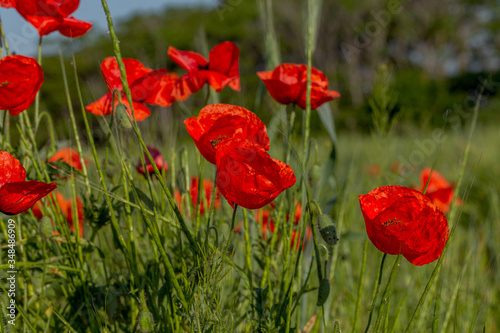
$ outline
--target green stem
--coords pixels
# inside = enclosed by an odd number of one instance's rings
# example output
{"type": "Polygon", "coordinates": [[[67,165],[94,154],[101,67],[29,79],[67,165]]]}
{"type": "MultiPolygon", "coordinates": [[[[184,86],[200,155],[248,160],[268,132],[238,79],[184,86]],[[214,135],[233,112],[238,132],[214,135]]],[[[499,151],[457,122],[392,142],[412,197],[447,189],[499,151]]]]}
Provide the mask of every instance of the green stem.
{"type": "Polygon", "coordinates": [[[181,226],[181,228],[189,243],[192,251],[197,255],[201,254],[198,245],[186,224],[182,215],[179,210],[171,193],[162,177],[160,172],[144,141],[143,140],[134,115],[133,102],[130,88],[127,82],[126,72],[121,53],[118,39],[115,32],[112,20],[106,0],[101,0],[106,17],[111,38],[113,43],[113,47],[117,63],[120,69],[122,86],[130,106],[132,118],[132,127],[136,135],[142,149],[141,153],[145,153],[152,165],[155,173],[160,182],[162,188],[166,195],[170,205],[174,212],[181,226]]]}
{"type": "Polygon", "coordinates": [[[376,280],[373,292],[372,299],[370,307],[369,317],[368,322],[366,328],[364,332],[367,333],[369,329],[371,322],[373,313],[375,306],[377,296],[379,292],[379,288],[381,283],[384,265],[387,255],[388,254],[384,253],[383,257],[382,257],[378,274],[376,280]]]}
{"type": "MultiPolygon", "coordinates": [[[[0,36],[1,34],[0,46],[2,46],[1,40],[3,40],[3,44],[5,47],[5,48],[7,55],[10,55],[10,52],[8,44],[3,27],[1,17],[0,19],[0,36]]],[[[1,57],[3,57],[3,49],[2,47],[2,52],[1,57]]]]}
{"type": "Polygon", "coordinates": [[[251,299],[253,299],[253,276],[251,258],[251,250],[250,231],[247,214],[247,210],[243,209],[244,228],[245,242],[245,257],[247,269],[247,273],[249,284],[250,289],[251,299]]]}
{"type": "Polygon", "coordinates": [[[363,287],[365,271],[366,269],[366,263],[368,248],[368,240],[365,240],[363,255],[361,271],[360,278],[358,286],[358,295],[356,303],[355,313],[352,332],[355,333],[357,329],[361,303],[363,287]]]}
{"type": "Polygon", "coordinates": [[[392,286],[392,283],[397,272],[401,261],[402,256],[398,255],[391,271],[389,279],[385,288],[384,291],[382,298],[380,301],[379,308],[379,315],[377,319],[376,326],[376,332],[383,315],[384,311],[383,310],[387,304],[388,302],[388,298],[390,290],[392,286]]]}
{"type": "Polygon", "coordinates": [[[67,77],[64,62],[62,51],[59,51],[61,69],[67,101],[73,132],[74,134],[81,165],[82,165],[82,172],[84,176],[87,192],[87,194],[90,198],[91,192],[90,183],[88,175],[87,169],[83,155],[80,139],[76,125],[76,121],[70,95],[67,77]]]}

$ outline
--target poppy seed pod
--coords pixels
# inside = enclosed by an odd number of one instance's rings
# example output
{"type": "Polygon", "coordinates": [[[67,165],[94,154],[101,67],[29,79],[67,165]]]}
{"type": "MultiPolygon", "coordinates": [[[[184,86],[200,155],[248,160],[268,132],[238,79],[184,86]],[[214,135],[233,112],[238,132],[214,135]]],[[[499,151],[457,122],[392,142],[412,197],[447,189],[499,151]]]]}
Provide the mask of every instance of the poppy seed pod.
{"type": "Polygon", "coordinates": [[[318,289],[317,304],[315,305],[320,306],[321,306],[325,303],[328,298],[330,291],[330,286],[329,281],[327,278],[323,278],[320,282],[318,289]]]}
{"type": "Polygon", "coordinates": [[[154,320],[153,316],[150,312],[146,310],[147,311],[141,311],[138,317],[137,322],[137,329],[142,333],[148,333],[153,331],[154,329],[154,320]]]}
{"type": "Polygon", "coordinates": [[[39,229],[39,233],[41,237],[41,238],[45,240],[49,238],[53,235],[53,231],[52,222],[50,218],[46,216],[45,216],[40,220],[39,229]]]}
{"type": "Polygon", "coordinates": [[[318,216],[318,223],[317,223],[320,234],[322,238],[329,246],[333,246],[336,245],[339,240],[334,223],[333,222],[329,216],[324,214],[322,214],[318,216]]]}
{"type": "Polygon", "coordinates": [[[319,182],[321,178],[321,168],[319,165],[315,164],[310,169],[308,173],[308,177],[309,185],[314,188],[319,182]]]}
{"type": "Polygon", "coordinates": [[[124,129],[128,129],[132,128],[132,125],[131,120],[128,114],[127,109],[124,104],[120,103],[117,104],[115,110],[115,114],[116,120],[119,126],[124,129]]]}

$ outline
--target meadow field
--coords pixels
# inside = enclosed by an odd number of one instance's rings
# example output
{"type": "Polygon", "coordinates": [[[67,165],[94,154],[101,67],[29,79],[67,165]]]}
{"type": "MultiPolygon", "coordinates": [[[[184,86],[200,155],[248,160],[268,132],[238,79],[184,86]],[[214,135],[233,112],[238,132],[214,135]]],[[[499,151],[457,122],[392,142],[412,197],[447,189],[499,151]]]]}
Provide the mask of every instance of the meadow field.
{"type": "Polygon", "coordinates": [[[104,35],[92,35],[92,24],[71,16],[80,1],[32,0],[24,1],[0,0],[2,8],[17,12],[40,33],[39,54],[33,57],[18,54],[7,26],[1,26],[0,47],[0,219],[1,332],[497,332],[500,328],[499,242],[500,199],[498,70],[464,71],[450,77],[388,55],[400,19],[412,9],[404,3],[369,5],[361,0],[357,12],[347,0],[336,7],[320,0],[292,1],[304,13],[297,28],[283,1],[260,0],[255,2],[225,1],[210,9],[169,9],[164,16],[167,27],[158,25],[162,15],[138,16],[115,25],[106,0],[101,0],[108,30],[104,35]],[[375,37],[378,54],[344,54],[353,36],[339,28],[351,18],[381,12],[384,7],[389,21],[375,37]],[[65,37],[57,52],[42,53],[44,36],[56,31],[65,37]],[[335,39],[343,59],[330,50],[326,30],[335,39]],[[338,23],[324,19],[334,9],[341,9],[338,23]],[[205,22],[195,29],[192,22],[205,22]]]}

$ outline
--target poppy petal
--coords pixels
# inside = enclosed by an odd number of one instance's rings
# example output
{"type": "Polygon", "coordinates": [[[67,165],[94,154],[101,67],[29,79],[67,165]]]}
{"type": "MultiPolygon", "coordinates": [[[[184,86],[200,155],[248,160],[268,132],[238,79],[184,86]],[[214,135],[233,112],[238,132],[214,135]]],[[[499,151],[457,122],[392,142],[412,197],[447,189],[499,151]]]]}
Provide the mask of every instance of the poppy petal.
{"type": "MultiPolygon", "coordinates": [[[[272,71],[260,72],[257,73],[266,86],[270,94],[278,103],[285,104],[293,103],[304,109],[306,108],[307,74],[307,66],[299,64],[281,64],[272,71]]],[[[326,102],[340,97],[339,93],[332,90],[327,90],[328,86],[328,81],[325,75],[320,71],[311,67],[311,79],[312,87],[311,94],[311,105],[312,109],[316,109],[326,102]]]]}
{"type": "Polygon", "coordinates": [[[173,100],[178,101],[182,101],[188,98],[192,94],[198,91],[203,87],[206,82],[206,77],[199,75],[199,70],[194,72],[188,73],[182,76],[175,83],[174,87],[172,91],[172,96],[173,100]]]}
{"type": "Polygon", "coordinates": [[[11,116],[17,115],[28,108],[33,102],[43,82],[43,71],[36,59],[19,55],[12,55],[0,59],[0,109],[4,110],[8,110],[11,116]]]}
{"type": "Polygon", "coordinates": [[[233,138],[248,139],[266,150],[270,150],[270,143],[265,124],[252,112],[242,107],[226,104],[213,104],[207,106],[202,109],[197,117],[192,117],[184,121],[188,132],[191,136],[201,154],[211,163],[215,164],[216,160],[215,153],[217,144],[228,138],[233,138]]]}
{"type": "Polygon", "coordinates": [[[295,184],[296,179],[292,168],[279,160],[272,159],[266,151],[261,147],[247,140],[237,139],[225,140],[217,150],[216,158],[217,172],[217,185],[221,194],[225,197],[229,204],[234,208],[234,203],[249,209],[257,209],[262,207],[273,201],[281,192],[295,184]]]}
{"type": "Polygon", "coordinates": [[[26,178],[26,172],[24,168],[21,164],[19,160],[12,155],[6,151],[0,151],[0,187],[7,183],[12,182],[23,182],[26,178]]]}
{"type": "MultiPolygon", "coordinates": [[[[57,151],[52,157],[48,159],[48,162],[56,162],[59,160],[61,160],[70,166],[80,171],[82,171],[83,167],[81,161],[80,156],[77,150],[74,149],[69,147],[65,147],[67,148],[62,148],[57,151]]],[[[85,164],[88,164],[88,160],[87,162],[85,158],[84,160],[85,164]]]]}
{"type": "Polygon", "coordinates": [[[168,49],[168,54],[169,58],[173,60],[177,64],[189,72],[195,71],[202,68],[206,68],[209,62],[200,54],[195,52],[189,51],[181,51],[171,46],[168,49]]]}
{"type": "Polygon", "coordinates": [[[84,35],[89,31],[92,26],[92,24],[88,22],[77,19],[73,17],[65,18],[62,23],[58,28],[58,31],[63,35],[72,38],[80,37],[84,35]]]}
{"type": "Polygon", "coordinates": [[[55,183],[48,184],[43,182],[35,181],[29,181],[25,182],[11,182],[3,185],[0,189],[0,211],[7,215],[15,215],[25,211],[32,207],[37,201],[51,192],[57,187],[55,183]]]}
{"type": "Polygon", "coordinates": [[[12,8],[13,6],[15,9],[15,0],[0,0],[0,7],[8,8],[12,8]]]}
{"type": "MultiPolygon", "coordinates": [[[[122,91],[123,89],[121,81],[121,73],[117,62],[115,57],[106,57],[101,64],[101,71],[108,87],[109,91],[111,92],[115,89],[122,91]]],[[[127,77],[127,82],[131,85],[138,79],[143,77],[153,71],[148,69],[137,60],[133,59],[123,59],[127,77]]]]}
{"type": "Polygon", "coordinates": [[[424,196],[421,192],[401,186],[384,186],[371,191],[366,195],[360,195],[359,200],[368,236],[374,245],[382,252],[390,254],[401,254],[414,265],[422,265],[427,264],[439,258],[447,241],[449,233],[448,224],[445,216],[428,197],[424,196]]]}
{"type": "MultiPolygon", "coordinates": [[[[102,116],[109,115],[113,111],[112,104],[112,94],[108,93],[96,101],[86,106],[85,110],[96,115],[102,116]]],[[[133,101],[134,112],[137,121],[141,121],[150,116],[151,113],[148,107],[141,103],[133,101]]],[[[127,109],[127,113],[131,116],[130,111],[130,106],[126,97],[122,96],[120,101],[115,98],[115,107],[120,102],[125,105],[127,109]]]]}
{"type": "MultiPolygon", "coordinates": [[[[229,81],[219,89],[222,89],[225,85],[229,84],[232,89],[236,91],[240,91],[239,66],[239,48],[232,42],[227,41],[217,45],[210,51],[209,56],[209,70],[219,73],[227,77],[229,81]]],[[[212,87],[218,91],[214,86],[210,83],[212,87]]]]}
{"type": "Polygon", "coordinates": [[[160,70],[155,70],[136,80],[131,87],[132,95],[133,100],[139,102],[167,107],[173,103],[172,92],[179,77],[175,74],[167,74],[167,69],[158,69],[160,70]]]}

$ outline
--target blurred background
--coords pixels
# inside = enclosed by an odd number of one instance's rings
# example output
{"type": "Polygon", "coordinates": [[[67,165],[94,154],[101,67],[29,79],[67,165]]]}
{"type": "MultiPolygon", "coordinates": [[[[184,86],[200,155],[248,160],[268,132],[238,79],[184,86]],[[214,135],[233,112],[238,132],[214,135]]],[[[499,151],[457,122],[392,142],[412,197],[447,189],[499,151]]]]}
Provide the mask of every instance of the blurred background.
{"type": "MultiPolygon", "coordinates": [[[[454,0],[437,2],[429,0],[417,1],[344,0],[340,1],[323,1],[313,65],[324,72],[330,81],[329,87],[340,92],[343,96],[335,102],[331,103],[338,131],[355,131],[367,133],[372,129],[372,108],[369,101],[373,98],[375,81],[381,65],[388,66],[390,74],[384,84],[390,86],[394,94],[394,101],[388,106],[391,117],[398,115],[397,131],[442,127],[448,109],[448,117],[459,108],[470,113],[483,81],[489,77],[490,82],[484,92],[480,121],[491,122],[500,120],[500,100],[496,94],[500,79],[500,57],[498,53],[500,45],[500,11],[496,1],[472,1],[454,0]]],[[[272,12],[282,62],[305,63],[304,47],[305,1],[292,0],[258,1],[228,0],[123,1],[111,0],[109,6],[116,25],[124,57],[136,58],[150,68],[164,68],[183,73],[167,56],[168,46],[196,51],[206,55],[215,44],[227,40],[234,41],[240,48],[241,93],[236,93],[226,88],[220,97],[223,102],[238,104],[256,112],[266,122],[273,114],[275,105],[255,73],[269,68],[265,50],[266,31],[261,13],[263,9],[272,12]]],[[[105,57],[113,55],[105,18],[100,2],[83,0],[73,16],[92,22],[94,26],[88,34],[78,39],[62,38],[57,32],[43,39],[45,82],[42,88],[42,108],[65,114],[67,107],[64,94],[61,95],[59,49],[69,63],[71,54],[75,54],[79,77],[83,84],[84,103],[89,104],[107,91],[98,66],[105,57]]],[[[35,56],[39,39],[35,30],[19,16],[15,10],[1,8],[0,13],[11,49],[16,53],[35,56]]],[[[196,115],[205,99],[204,89],[186,102],[196,115]]],[[[314,115],[313,124],[315,131],[324,131],[318,116],[314,115]]],[[[173,117],[183,117],[174,104],[173,117]]],[[[460,117],[460,125],[464,124],[465,117],[460,117]]],[[[65,131],[64,125],[57,130],[65,131]]]]}

